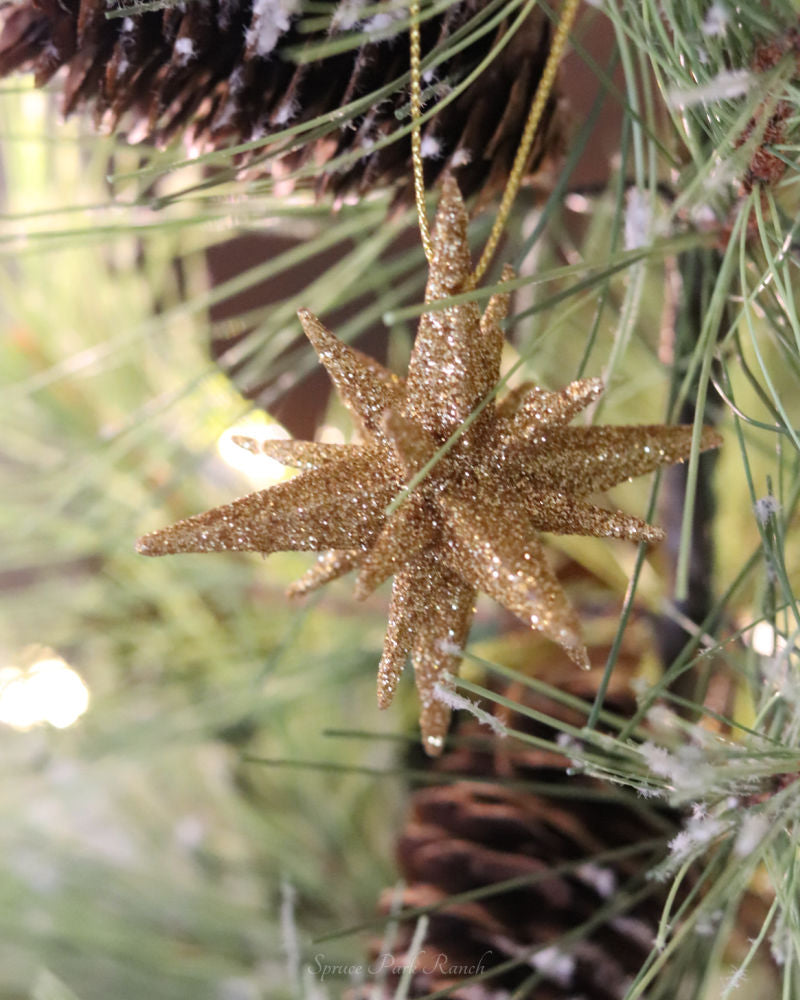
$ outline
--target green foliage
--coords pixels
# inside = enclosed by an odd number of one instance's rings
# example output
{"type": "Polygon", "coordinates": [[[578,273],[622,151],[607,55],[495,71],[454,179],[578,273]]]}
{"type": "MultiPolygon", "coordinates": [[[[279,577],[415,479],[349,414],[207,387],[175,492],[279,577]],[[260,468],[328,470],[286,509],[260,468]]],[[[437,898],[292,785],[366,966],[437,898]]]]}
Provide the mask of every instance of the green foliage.
{"type": "MultiPolygon", "coordinates": [[[[268,372],[290,386],[317,363],[297,340],[296,308],[306,305],[322,316],[360,302],[336,333],[349,340],[384,318],[392,324],[391,356],[406,352],[424,278],[422,250],[394,248],[413,216],[387,210],[389,195],[370,197],[335,214],[302,191],[282,198],[264,178],[237,179],[230,152],[187,158],[183,152],[134,150],[55,119],[51,97],[21,86],[2,95],[3,220],[0,370],[5,415],[0,443],[1,665],[17,665],[32,642],[51,646],[79,672],[92,692],[89,712],[71,729],[0,730],[2,774],[0,997],[46,1000],[319,996],[308,972],[316,934],[343,965],[361,962],[363,939],[335,929],[369,922],[380,889],[392,883],[391,838],[400,818],[403,775],[394,734],[413,719],[414,697],[407,686],[400,709],[380,718],[373,704],[373,677],[383,631],[385,594],[356,606],[345,580],[308,605],[288,605],[282,588],[308,565],[300,555],[192,557],[147,562],[132,551],[136,535],[255,488],[216,453],[220,433],[253,410],[208,358],[210,336],[252,330],[235,348],[241,386],[255,385],[268,372]],[[229,235],[266,232],[303,236],[302,242],[221,285],[209,284],[204,250],[229,235]],[[310,277],[305,288],[217,326],[208,307],[301,267],[310,277]]],[[[800,549],[792,531],[800,490],[800,321],[797,310],[798,55],[790,45],[769,66],[754,63],[759,48],[797,28],[796,5],[615,0],[587,14],[574,39],[578,57],[600,17],[613,23],[617,56],[595,72],[602,83],[621,65],[619,161],[602,191],[570,194],[569,168],[542,209],[520,197],[504,251],[520,269],[507,367],[555,388],[582,374],[604,376],[603,422],[659,422],[691,409],[697,426],[716,416],[726,440],[713,476],[716,567],[702,566],[712,596],[662,675],[642,686],[639,714],[598,737],[599,706],[583,705],[588,726],[572,733],[575,768],[688,810],[681,839],[663,845],[659,875],[677,887],[691,862],[703,865],[707,890],[666,911],[651,959],[630,988],[627,1000],[651,993],[671,962],[686,997],[708,998],[759,995],[769,946],[778,958],[781,997],[794,997],[800,977],[800,925],[796,892],[798,693],[800,549]],[[787,168],[772,186],[741,187],[780,102],[788,104],[779,141],[764,147],[787,168]],[[752,880],[771,902],[751,951],[734,956],[729,941],[752,880]],[[732,697],[724,711],[701,706],[706,686],[717,677],[732,697]]],[[[669,521],[676,559],[602,540],[552,539],[554,545],[602,577],[624,614],[643,606],[662,624],[687,625],[682,602],[691,585],[695,488],[711,475],[693,456],[685,488],[637,482],[618,491],[619,505],[669,521]]],[[[484,30],[523,5],[490,3],[462,33],[484,30]]],[[[592,137],[592,114],[574,125],[567,162],[573,167],[592,137]]],[[[326,120],[282,132],[279,145],[341,126],[326,120]]],[[[488,608],[480,617],[477,639],[503,627],[488,608]]],[[[465,680],[460,692],[496,701],[484,685],[465,680]]],[[[383,96],[359,96],[345,118],[383,96]]],[[[504,664],[480,660],[482,671],[508,674],[504,664]]]]}
{"type": "MultiPolygon", "coordinates": [[[[370,676],[381,638],[381,608],[373,607],[368,629],[342,593],[338,607],[286,606],[282,587],[303,569],[302,557],[278,557],[266,573],[260,558],[146,562],[132,547],[143,529],[250,488],[217,454],[217,438],[251,408],[210,364],[202,334],[208,326],[203,247],[219,238],[218,224],[204,205],[201,226],[184,203],[160,210],[113,197],[104,186],[110,157],[131,161],[131,152],[53,121],[47,95],[25,92],[4,97],[4,170],[8,186],[2,313],[4,426],[2,456],[3,607],[0,635],[4,666],[19,665],[29,643],[45,643],[67,659],[91,690],[90,710],[73,729],[2,730],[3,821],[0,881],[5,917],[0,964],[0,995],[92,998],[289,996],[292,991],[281,919],[281,884],[294,885],[305,935],[364,913],[389,875],[386,818],[395,808],[397,785],[367,789],[345,773],[348,760],[360,759],[360,750],[324,737],[326,725],[352,729],[372,702],[370,676]],[[241,751],[288,758],[338,756],[340,775],[267,771],[242,763],[241,751]],[[178,295],[176,260],[183,263],[189,298],[178,295]],[[13,137],[23,119],[31,135],[13,137]],[[329,879],[348,891],[329,891],[329,879]]],[[[347,260],[329,282],[345,281],[347,260]]]]}

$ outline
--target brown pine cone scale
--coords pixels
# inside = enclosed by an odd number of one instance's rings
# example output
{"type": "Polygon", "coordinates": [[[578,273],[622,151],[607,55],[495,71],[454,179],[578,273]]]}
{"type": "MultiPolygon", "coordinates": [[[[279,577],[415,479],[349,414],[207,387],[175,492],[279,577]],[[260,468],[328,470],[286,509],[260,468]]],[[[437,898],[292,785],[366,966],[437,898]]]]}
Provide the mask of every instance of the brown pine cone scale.
{"type": "MultiPolygon", "coordinates": [[[[377,144],[408,123],[408,85],[390,86],[409,72],[409,33],[394,7],[359,18],[360,4],[342,0],[325,26],[308,19],[302,0],[198,0],[127,16],[108,17],[104,0],[26,0],[0,11],[0,75],[31,69],[40,87],[63,69],[63,112],[91,109],[96,125],[162,146],[182,133],[194,151],[213,151],[279,133],[286,128],[327,116],[329,124],[274,150],[267,145],[236,161],[281,179],[303,165],[313,166],[318,193],[359,194],[382,185],[408,186],[411,172],[409,136],[381,147],[377,144]],[[326,39],[346,38],[361,31],[360,45],[313,61],[297,62],[295,54],[326,39]],[[362,98],[364,110],[341,121],[340,108],[362,98]],[[354,154],[349,163],[327,168],[325,164],[347,154],[354,154]],[[370,95],[383,90],[382,100],[370,100],[370,95]]],[[[423,125],[422,141],[427,184],[447,169],[454,172],[465,195],[478,191],[488,194],[505,183],[549,48],[550,31],[548,19],[535,9],[486,69],[460,95],[423,125]]],[[[421,24],[423,58],[459,32],[474,41],[424,75],[423,86],[438,99],[451,92],[511,31],[508,20],[480,33],[487,12],[485,0],[459,0],[421,24]]],[[[550,100],[528,165],[532,171],[559,144],[554,123],[555,100],[550,100]]]]}

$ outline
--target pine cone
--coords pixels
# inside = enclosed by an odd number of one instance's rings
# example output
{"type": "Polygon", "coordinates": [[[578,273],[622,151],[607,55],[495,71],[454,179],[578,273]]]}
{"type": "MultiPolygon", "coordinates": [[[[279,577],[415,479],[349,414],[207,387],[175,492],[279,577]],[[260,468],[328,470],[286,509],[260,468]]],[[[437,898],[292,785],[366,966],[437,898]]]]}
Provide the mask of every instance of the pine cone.
{"type": "MultiPolygon", "coordinates": [[[[584,776],[566,777],[567,759],[550,751],[489,739],[472,719],[459,730],[461,746],[442,759],[436,770],[469,778],[418,790],[412,797],[410,815],[397,846],[399,866],[406,885],[400,894],[385,892],[381,909],[433,907],[421,952],[416,957],[409,996],[418,998],[449,987],[452,1000],[498,1000],[509,997],[543,1000],[620,1000],[651,950],[668,886],[645,879],[657,856],[648,850],[611,861],[593,861],[601,853],[654,840],[665,843],[678,827],[676,814],[584,776]],[[530,879],[527,883],[466,901],[447,902],[451,895],[481,890],[509,879],[530,879]],[[637,897],[634,904],[618,905],[625,892],[637,897]],[[595,923],[586,930],[576,930],[587,921],[595,923]],[[611,907],[607,916],[598,916],[604,907],[611,907]]],[[[410,951],[416,920],[400,921],[397,939],[387,946],[375,942],[369,968],[383,971],[382,997],[393,997],[401,971],[413,961],[410,951]]],[[[552,663],[559,680],[575,694],[591,700],[601,671],[576,677],[567,663],[552,663]]],[[[586,718],[549,698],[528,695],[524,701],[540,713],[580,726],[586,718]]],[[[613,680],[605,708],[628,717],[635,703],[623,680],[613,680]]],[[[547,724],[516,714],[503,720],[516,729],[552,740],[556,731],[547,724]]],[[[368,985],[361,996],[374,996],[375,984],[368,985]]],[[[519,701],[521,688],[504,693],[519,701]]]]}
{"type": "MultiPolygon", "coordinates": [[[[40,87],[64,67],[63,113],[91,107],[96,122],[113,130],[126,129],[129,141],[145,139],[162,146],[182,131],[195,149],[209,151],[273,134],[287,127],[336,112],[347,103],[371,94],[409,71],[409,46],[406,28],[392,29],[397,9],[360,19],[360,0],[342,0],[327,26],[304,30],[302,0],[199,0],[127,17],[107,18],[105,0],[24,0],[1,12],[0,76],[16,70],[32,70],[40,87]],[[289,53],[328,38],[344,37],[355,29],[375,37],[368,44],[313,62],[296,64],[289,53]]],[[[423,126],[423,151],[429,185],[446,169],[454,171],[464,195],[499,187],[507,176],[548,51],[550,37],[549,20],[536,8],[493,62],[467,89],[423,126]]],[[[316,164],[317,189],[343,195],[409,179],[411,173],[409,137],[376,150],[374,144],[407,122],[408,89],[405,85],[354,117],[314,130],[278,152],[266,145],[249,158],[279,178],[308,162],[316,164]],[[326,171],[325,163],[350,151],[360,155],[354,163],[326,171]]],[[[436,77],[424,81],[440,99],[473,70],[510,28],[506,20],[436,67],[436,77]]],[[[469,32],[483,21],[484,0],[460,0],[422,24],[422,57],[457,32],[469,32]]],[[[551,97],[529,164],[532,171],[557,143],[554,122],[555,101],[551,97]]]]}
{"type": "MultiPolygon", "coordinates": [[[[787,170],[787,160],[772,151],[786,141],[788,125],[796,109],[791,101],[782,99],[775,102],[771,101],[763,102],[748,122],[736,145],[743,146],[754,134],[760,138],[741,181],[742,192],[747,195],[755,188],[776,186],[787,170]]],[[[795,62],[795,79],[800,75],[800,29],[794,27],[781,37],[762,42],[756,49],[752,61],[752,70],[756,73],[765,73],[772,69],[788,55],[792,55],[795,62]]]]}

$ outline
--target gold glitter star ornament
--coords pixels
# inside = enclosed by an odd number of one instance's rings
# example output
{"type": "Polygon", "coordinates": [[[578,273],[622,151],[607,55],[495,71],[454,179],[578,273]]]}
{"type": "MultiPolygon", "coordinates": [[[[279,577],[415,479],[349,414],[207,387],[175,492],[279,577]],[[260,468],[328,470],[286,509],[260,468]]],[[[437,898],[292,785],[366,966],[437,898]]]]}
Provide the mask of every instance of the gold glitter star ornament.
{"type": "MultiPolygon", "coordinates": [[[[603,391],[599,379],[581,379],[554,393],[528,383],[477,410],[498,382],[508,294],[492,296],[482,317],[476,303],[454,305],[422,316],[405,381],[339,340],[308,310],[298,313],[304,329],[357,425],[357,443],[338,445],[298,441],[239,442],[302,471],[293,479],[143,536],[137,549],[148,556],[182,552],[311,550],[323,553],[313,568],[289,590],[300,595],[357,568],[356,597],[363,598],[393,574],[394,580],[387,631],[378,672],[378,702],[388,707],[407,658],[411,657],[421,704],[420,722],[425,749],[433,756],[441,751],[451,712],[435,692],[443,670],[456,675],[473,616],[476,593],[481,590],[561,646],[578,666],[589,667],[576,615],[547,562],[538,531],[656,541],[663,532],[633,516],[595,506],[586,498],[630,478],[689,457],[692,427],[644,426],[569,427],[569,421],[603,391]],[[404,500],[387,516],[385,510],[444,445],[458,431],[462,432],[404,500]]],[[[466,212],[455,181],[445,183],[434,232],[426,303],[462,292],[471,274],[466,212]]],[[[713,429],[705,429],[699,446],[704,450],[720,443],[713,429]]]]}

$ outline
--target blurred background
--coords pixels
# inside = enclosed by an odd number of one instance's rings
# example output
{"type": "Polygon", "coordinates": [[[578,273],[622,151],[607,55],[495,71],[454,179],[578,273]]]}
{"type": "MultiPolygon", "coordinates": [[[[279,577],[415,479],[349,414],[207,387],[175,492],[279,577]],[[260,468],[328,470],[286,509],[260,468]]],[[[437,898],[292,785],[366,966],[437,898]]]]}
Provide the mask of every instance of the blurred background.
{"type": "MultiPolygon", "coordinates": [[[[83,122],[60,122],[54,95],[34,91],[23,82],[2,96],[4,234],[2,373],[5,411],[2,452],[2,769],[2,992],[9,997],[76,996],[247,998],[292,991],[297,911],[308,931],[352,922],[373,907],[377,891],[391,877],[390,816],[398,809],[399,785],[347,773],[365,754],[358,740],[329,737],[324,730],[371,728],[395,728],[374,711],[374,670],[383,636],[383,597],[365,611],[344,589],[326,603],[287,604],[283,588],[307,566],[303,556],[150,561],[134,553],[135,538],[147,528],[274,481],[286,472],[241,462],[253,457],[229,444],[231,427],[269,428],[209,359],[205,249],[237,228],[226,212],[193,228],[186,205],[165,214],[110,193],[108,171],[138,164],[137,156],[93,135],[83,122]],[[255,768],[241,763],[242,748],[298,765],[255,768]],[[333,765],[327,772],[301,764],[323,760],[333,765]]],[[[391,748],[378,740],[369,749],[373,767],[385,762],[391,748]]],[[[328,211],[310,209],[309,232],[328,211]]]]}
{"type": "MultiPolygon", "coordinates": [[[[338,205],[280,177],[221,170],[212,153],[190,156],[179,142],[137,146],[97,131],[85,113],[63,120],[58,78],[43,89],[21,75],[5,79],[0,97],[2,433],[0,437],[0,921],[0,997],[39,1000],[221,1000],[337,996],[354,987],[385,924],[376,915],[381,892],[399,882],[394,853],[412,792],[430,779],[416,749],[416,699],[409,678],[387,714],[374,706],[374,677],[385,629],[387,590],[356,604],[347,578],[298,603],[283,593],[313,559],[303,554],[191,556],[149,561],[133,551],[140,534],[280,480],[288,471],[231,443],[234,434],[349,439],[350,423],[301,337],[295,309],[308,306],[339,334],[403,372],[410,348],[426,271],[409,203],[380,185],[338,205]],[[337,969],[320,982],[318,955],[337,969]]],[[[581,374],[604,376],[608,389],[596,416],[607,423],[718,422],[727,441],[717,460],[691,467],[698,500],[686,515],[686,470],[623,485],[607,501],[667,526],[670,542],[644,555],[626,543],[564,536],[551,539],[552,559],[584,619],[597,676],[574,692],[588,712],[608,657],[621,657],[620,715],[651,712],[649,735],[608,723],[620,740],[605,771],[573,747],[572,768],[643,794],[656,786],[675,826],[658,830],[664,852],[695,804],[729,824],[696,836],[687,863],[715,851],[684,911],[690,932],[713,913],[713,949],[685,952],[675,981],[630,978],[619,996],[723,997],[744,963],[740,997],[794,996],[798,949],[793,837],[799,808],[789,776],[797,772],[796,591],[800,551],[790,526],[798,496],[798,348],[794,54],[751,68],[759,37],[786,38],[789,3],[742,25],[723,4],[693,4],[668,44],[648,17],[655,3],[583,11],[536,176],[519,198],[500,253],[531,280],[515,297],[504,366],[555,390],[581,374]],[[772,147],[788,167],[763,199],[743,182],[762,144],[765,92],[794,102],[772,147]],[[624,758],[632,737],[654,740],[676,759],[682,745],[703,746],[718,768],[703,787],[684,787],[662,758],[624,758]],[[754,74],[744,90],[688,101],[673,88],[705,86],[731,62],[754,74]],[[744,879],[737,837],[749,809],[765,818],[744,879]],[[678,80],[689,22],[707,49],[678,80]],[[709,28],[712,7],[728,13],[719,34],[709,28]],[[648,30],[661,40],[655,55],[642,44],[648,30]],[[632,621],[622,653],[620,614],[632,621]]],[[[481,598],[465,667],[466,680],[496,693],[503,669],[569,689],[563,663],[496,606],[481,598]]],[[[472,232],[477,250],[491,225],[491,210],[477,215],[472,232]]],[[[563,750],[563,720],[538,737],[563,750]]]]}

